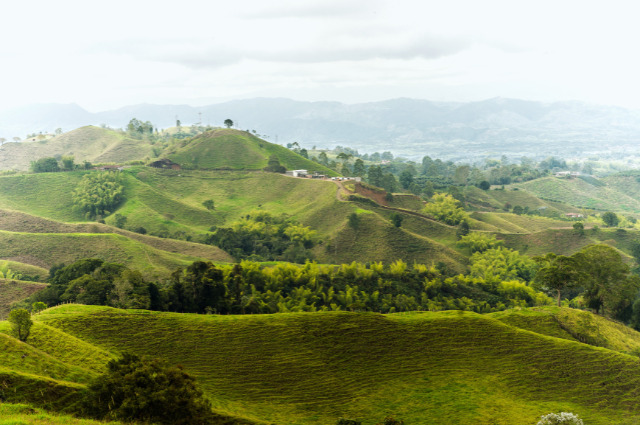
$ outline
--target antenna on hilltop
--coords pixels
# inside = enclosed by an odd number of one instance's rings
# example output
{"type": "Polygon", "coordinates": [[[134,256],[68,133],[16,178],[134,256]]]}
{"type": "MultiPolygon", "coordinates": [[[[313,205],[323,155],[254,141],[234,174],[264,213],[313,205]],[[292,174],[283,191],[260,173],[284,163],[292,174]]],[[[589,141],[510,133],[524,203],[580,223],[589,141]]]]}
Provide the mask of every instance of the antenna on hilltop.
{"type": "Polygon", "coordinates": [[[202,124],[202,113],[200,112],[198,112],[199,117],[199,121],[198,125],[201,126],[202,124]]]}

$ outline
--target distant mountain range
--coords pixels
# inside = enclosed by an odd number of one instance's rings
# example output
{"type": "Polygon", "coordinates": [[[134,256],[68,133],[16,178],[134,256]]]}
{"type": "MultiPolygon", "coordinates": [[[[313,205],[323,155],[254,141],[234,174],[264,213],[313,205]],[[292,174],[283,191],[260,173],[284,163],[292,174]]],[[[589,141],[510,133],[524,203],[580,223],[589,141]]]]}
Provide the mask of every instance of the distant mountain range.
{"type": "Polygon", "coordinates": [[[514,159],[523,156],[538,158],[554,155],[569,158],[581,157],[620,158],[640,153],[640,111],[574,102],[543,103],[523,100],[498,98],[468,103],[436,102],[405,98],[371,103],[349,104],[334,102],[302,102],[279,98],[255,98],[204,106],[139,104],[93,114],[74,104],[43,104],[0,112],[0,136],[10,141],[16,136],[23,138],[28,134],[53,131],[58,128],[68,131],[88,124],[124,128],[131,118],[150,121],[158,128],[174,127],[178,118],[184,126],[195,124],[222,126],[224,119],[231,118],[238,129],[253,130],[269,141],[284,144],[296,141],[303,147],[319,147],[349,146],[362,152],[387,151],[414,159],[427,155],[437,158],[464,161],[506,155],[514,159]]]}

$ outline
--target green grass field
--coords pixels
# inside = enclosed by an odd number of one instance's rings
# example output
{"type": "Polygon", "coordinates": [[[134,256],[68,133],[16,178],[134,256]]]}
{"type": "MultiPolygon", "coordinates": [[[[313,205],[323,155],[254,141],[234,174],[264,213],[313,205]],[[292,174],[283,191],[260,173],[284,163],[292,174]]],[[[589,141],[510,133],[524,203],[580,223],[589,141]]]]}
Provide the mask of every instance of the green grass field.
{"type": "Polygon", "coordinates": [[[603,211],[640,212],[640,201],[638,197],[634,197],[623,184],[612,185],[592,184],[582,179],[565,179],[553,177],[546,177],[515,185],[515,186],[525,190],[542,199],[560,202],[579,208],[588,208],[603,211]]]}
{"type": "Polygon", "coordinates": [[[229,129],[217,129],[199,135],[188,141],[174,152],[169,154],[168,158],[186,168],[210,169],[259,170],[267,166],[270,155],[275,155],[279,160],[280,164],[289,170],[298,169],[305,169],[311,172],[316,171],[322,174],[333,176],[338,175],[334,171],[319,164],[309,160],[282,146],[270,143],[244,131],[229,129]]]}
{"type": "Polygon", "coordinates": [[[144,160],[152,156],[152,146],[149,141],[132,139],[119,132],[109,129],[92,126],[85,126],[47,140],[27,140],[20,143],[4,143],[0,159],[0,169],[7,170],[13,169],[25,171],[29,169],[30,162],[46,157],[74,156],[76,164],[86,160],[95,163],[122,163],[134,160],[144,160]]]}
{"type": "Polygon", "coordinates": [[[67,415],[61,415],[53,414],[42,409],[38,409],[26,404],[20,404],[0,403],[0,425],[91,425],[108,424],[115,425],[122,424],[119,422],[106,422],[80,419],[67,415]]]}
{"type": "Polygon", "coordinates": [[[32,282],[26,282],[10,279],[0,279],[0,320],[5,320],[9,312],[11,303],[22,300],[34,293],[44,288],[44,284],[32,282]]]}
{"type": "MultiPolygon", "coordinates": [[[[5,336],[1,360],[7,372],[20,375],[24,389],[37,386],[27,380],[44,375],[43,382],[55,382],[72,393],[100,370],[105,360],[125,351],[163,357],[173,364],[181,364],[198,379],[217,411],[265,423],[310,424],[334,424],[339,417],[358,418],[366,425],[373,425],[389,414],[410,424],[427,423],[492,424],[535,423],[541,414],[560,411],[577,412],[589,425],[628,424],[640,422],[640,364],[637,357],[624,354],[640,347],[639,333],[606,320],[578,310],[553,308],[517,310],[483,315],[465,312],[419,312],[388,315],[340,312],[237,316],[176,314],[73,305],[51,308],[35,317],[34,337],[25,345],[5,336]],[[27,352],[26,362],[17,356],[27,352]]],[[[42,389],[42,403],[52,408],[72,408],[75,402],[73,395],[65,401],[42,389]]],[[[8,332],[8,327],[0,322],[0,332],[8,332]]],[[[40,405],[35,395],[29,403],[40,405]]]]}

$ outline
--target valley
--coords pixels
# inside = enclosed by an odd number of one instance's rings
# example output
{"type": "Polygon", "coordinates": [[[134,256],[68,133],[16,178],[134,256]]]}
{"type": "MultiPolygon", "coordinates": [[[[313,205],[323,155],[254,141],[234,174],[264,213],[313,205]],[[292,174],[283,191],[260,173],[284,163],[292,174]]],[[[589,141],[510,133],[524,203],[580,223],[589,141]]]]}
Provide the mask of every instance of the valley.
{"type": "Polygon", "coordinates": [[[85,127],[41,141],[4,144],[0,157],[0,287],[0,421],[12,416],[30,425],[44,408],[50,424],[67,423],[80,414],[87,385],[105,371],[106,363],[126,353],[159,357],[195,376],[220,423],[334,424],[342,417],[373,425],[390,415],[409,423],[505,424],[532,423],[548,412],[572,411],[590,424],[632,424],[640,418],[637,389],[640,304],[626,296],[636,283],[640,208],[640,175],[632,170],[603,176],[559,177],[544,169],[513,170],[513,178],[499,175],[509,168],[504,163],[483,169],[448,164],[443,175],[432,171],[443,162],[393,160],[386,163],[342,153],[273,145],[253,133],[229,129],[207,129],[185,138],[129,134],[99,127],[85,127]],[[584,277],[582,286],[563,288],[562,307],[554,307],[556,292],[534,277],[554,260],[541,258],[549,253],[579,259],[595,246],[613,259],[608,264],[628,286],[610,289],[584,277]],[[30,307],[44,295],[60,301],[31,316],[34,324],[26,342],[16,338],[7,318],[11,309],[30,307]],[[34,162],[47,156],[63,163],[57,172],[27,172],[34,162]],[[327,179],[295,178],[273,171],[279,167],[326,174],[327,179]],[[98,285],[107,291],[101,305],[81,305],[98,285]],[[99,259],[103,267],[75,273],[85,259],[99,259]],[[353,173],[359,160],[368,172],[351,180],[330,180],[353,173]],[[188,291],[209,296],[188,308],[188,291]],[[612,213],[618,222],[609,224],[604,213],[612,213]]]}

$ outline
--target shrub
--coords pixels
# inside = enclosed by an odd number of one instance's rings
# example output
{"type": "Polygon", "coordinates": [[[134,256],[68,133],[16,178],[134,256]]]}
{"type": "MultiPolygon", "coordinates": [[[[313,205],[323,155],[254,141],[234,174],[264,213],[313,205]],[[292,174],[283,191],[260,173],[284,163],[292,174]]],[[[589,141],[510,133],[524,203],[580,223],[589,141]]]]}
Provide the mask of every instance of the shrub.
{"type": "Polygon", "coordinates": [[[183,370],[181,366],[170,367],[159,359],[142,358],[126,353],[121,359],[109,361],[106,373],[97,378],[89,387],[85,399],[85,411],[90,415],[101,419],[149,422],[164,424],[209,424],[213,416],[209,402],[203,397],[203,393],[197,386],[194,378],[183,370]]]}
{"type": "Polygon", "coordinates": [[[47,304],[39,301],[40,302],[34,302],[32,305],[32,312],[34,313],[38,313],[46,309],[47,308],[47,304]]]}
{"type": "Polygon", "coordinates": [[[567,425],[583,425],[583,421],[576,415],[572,413],[566,412],[562,412],[560,413],[552,413],[545,415],[543,415],[537,425],[560,425],[558,424],[567,425]]]}
{"type": "Polygon", "coordinates": [[[336,423],[336,425],[361,425],[362,423],[361,421],[348,419],[340,418],[336,423]]]}

